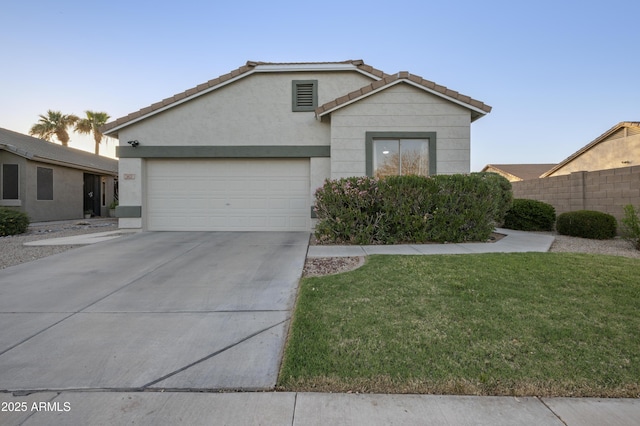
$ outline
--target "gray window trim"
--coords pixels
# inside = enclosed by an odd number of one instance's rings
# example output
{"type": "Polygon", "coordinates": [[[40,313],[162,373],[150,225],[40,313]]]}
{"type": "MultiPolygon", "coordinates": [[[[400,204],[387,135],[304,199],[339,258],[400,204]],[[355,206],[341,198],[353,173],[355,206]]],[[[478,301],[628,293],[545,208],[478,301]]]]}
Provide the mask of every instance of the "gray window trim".
{"type": "Polygon", "coordinates": [[[318,104],[318,80],[292,80],[292,111],[297,112],[314,111],[318,104]],[[310,83],[312,86],[312,106],[304,105],[302,106],[298,104],[298,93],[300,85],[309,85],[310,83]]]}
{"type": "Polygon", "coordinates": [[[437,174],[436,145],[437,141],[436,136],[436,132],[412,132],[390,131],[388,132],[366,132],[365,135],[366,172],[366,176],[373,177],[374,173],[373,156],[373,146],[374,140],[379,138],[398,139],[429,139],[429,175],[433,175],[437,174]]]}

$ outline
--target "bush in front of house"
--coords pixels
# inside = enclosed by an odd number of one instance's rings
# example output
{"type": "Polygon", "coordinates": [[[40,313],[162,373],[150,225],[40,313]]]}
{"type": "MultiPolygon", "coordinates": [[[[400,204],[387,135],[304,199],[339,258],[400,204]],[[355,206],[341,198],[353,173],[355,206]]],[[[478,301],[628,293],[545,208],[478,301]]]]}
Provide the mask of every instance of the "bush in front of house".
{"type": "Polygon", "coordinates": [[[503,227],[510,229],[528,231],[552,231],[556,220],[555,208],[550,204],[535,200],[523,199],[514,199],[511,207],[506,213],[503,227]]]}
{"type": "Polygon", "coordinates": [[[622,230],[622,234],[623,238],[632,243],[637,250],[640,250],[640,212],[633,205],[629,204],[624,207],[624,216],[621,220],[622,230]]]}
{"type": "Polygon", "coordinates": [[[378,179],[365,177],[353,177],[336,180],[326,180],[324,185],[315,192],[316,200],[314,209],[319,220],[316,226],[315,236],[321,242],[347,242],[355,244],[370,244],[381,218],[378,179]]]}
{"type": "Polygon", "coordinates": [[[506,214],[512,206],[513,202],[513,195],[511,182],[503,176],[492,172],[478,172],[471,175],[478,175],[487,180],[491,184],[496,186],[496,189],[500,195],[496,201],[494,218],[497,226],[501,226],[503,224],[506,214]]]}
{"type": "Polygon", "coordinates": [[[0,208],[0,236],[6,236],[20,234],[26,232],[29,224],[29,218],[25,213],[15,210],[7,208],[0,208]]]}
{"type": "Polygon", "coordinates": [[[381,179],[366,177],[358,177],[327,181],[316,192],[315,210],[318,218],[315,235],[320,242],[359,244],[383,244],[437,242],[483,241],[489,237],[495,226],[496,221],[502,221],[500,214],[508,197],[501,193],[502,187],[495,178],[480,174],[466,175],[440,175],[431,177],[413,176],[394,176],[381,179]]]}
{"type": "Polygon", "coordinates": [[[612,215],[597,211],[583,210],[578,211],[567,212],[558,216],[556,227],[559,234],[592,239],[608,239],[616,237],[617,225],[616,219],[612,215]]]}

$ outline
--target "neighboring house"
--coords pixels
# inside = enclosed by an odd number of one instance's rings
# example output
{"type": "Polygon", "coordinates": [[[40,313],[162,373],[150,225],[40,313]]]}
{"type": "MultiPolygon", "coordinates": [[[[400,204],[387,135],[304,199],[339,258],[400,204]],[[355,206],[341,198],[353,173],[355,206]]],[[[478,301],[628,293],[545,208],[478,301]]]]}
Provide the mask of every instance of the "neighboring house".
{"type": "Polygon", "coordinates": [[[593,171],[619,168],[640,165],[640,122],[621,122],[540,176],[547,177],[565,175],[579,171],[593,171]]]}
{"type": "Polygon", "coordinates": [[[0,207],[10,207],[27,213],[32,221],[46,221],[82,218],[85,211],[90,210],[94,215],[107,216],[109,204],[114,200],[115,183],[118,173],[118,161],[83,151],[63,146],[5,129],[0,128],[0,207]]]}
{"type": "Polygon", "coordinates": [[[407,72],[389,75],[358,60],[325,63],[275,63],[251,62],[229,73],[109,123],[103,127],[103,134],[120,139],[117,155],[120,159],[120,205],[117,212],[121,227],[154,230],[278,230],[311,231],[314,192],[327,178],[408,173],[431,174],[466,173],[470,172],[470,124],[491,111],[491,106],[407,72]]]}
{"type": "Polygon", "coordinates": [[[487,164],[482,170],[482,172],[491,172],[499,174],[505,177],[511,182],[515,182],[519,181],[539,178],[544,173],[553,168],[557,164],[487,164]]]}

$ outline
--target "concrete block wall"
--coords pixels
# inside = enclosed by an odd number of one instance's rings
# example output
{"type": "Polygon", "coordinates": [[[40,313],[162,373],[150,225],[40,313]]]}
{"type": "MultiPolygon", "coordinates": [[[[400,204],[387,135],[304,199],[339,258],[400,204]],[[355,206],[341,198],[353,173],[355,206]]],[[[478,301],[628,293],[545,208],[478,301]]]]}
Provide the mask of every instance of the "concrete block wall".
{"type": "Polygon", "coordinates": [[[627,167],[590,172],[580,171],[566,175],[516,182],[512,182],[513,193],[515,198],[535,199],[553,205],[557,214],[583,209],[599,211],[610,214],[619,220],[623,217],[623,207],[628,204],[632,204],[640,209],[640,166],[627,167]]]}

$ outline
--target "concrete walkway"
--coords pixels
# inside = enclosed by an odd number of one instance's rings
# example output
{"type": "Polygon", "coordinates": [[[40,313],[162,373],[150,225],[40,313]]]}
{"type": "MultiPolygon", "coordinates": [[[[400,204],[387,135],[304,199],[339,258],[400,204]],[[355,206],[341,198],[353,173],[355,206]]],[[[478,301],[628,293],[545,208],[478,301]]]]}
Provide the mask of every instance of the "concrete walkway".
{"type": "Polygon", "coordinates": [[[504,229],[499,228],[495,231],[506,236],[493,243],[470,243],[386,245],[344,246],[340,245],[310,246],[306,257],[340,257],[363,256],[375,254],[414,255],[453,254],[492,253],[523,252],[547,252],[555,238],[550,235],[504,229]]]}
{"type": "Polygon", "coordinates": [[[594,426],[636,426],[640,417],[640,399],[625,399],[506,397],[447,396],[429,395],[329,394],[317,393],[212,393],[178,392],[51,392],[19,396],[0,394],[3,407],[12,407],[12,411],[0,411],[0,425],[119,425],[128,424],[151,425],[297,425],[396,425],[447,426],[471,425],[594,426]]]}

